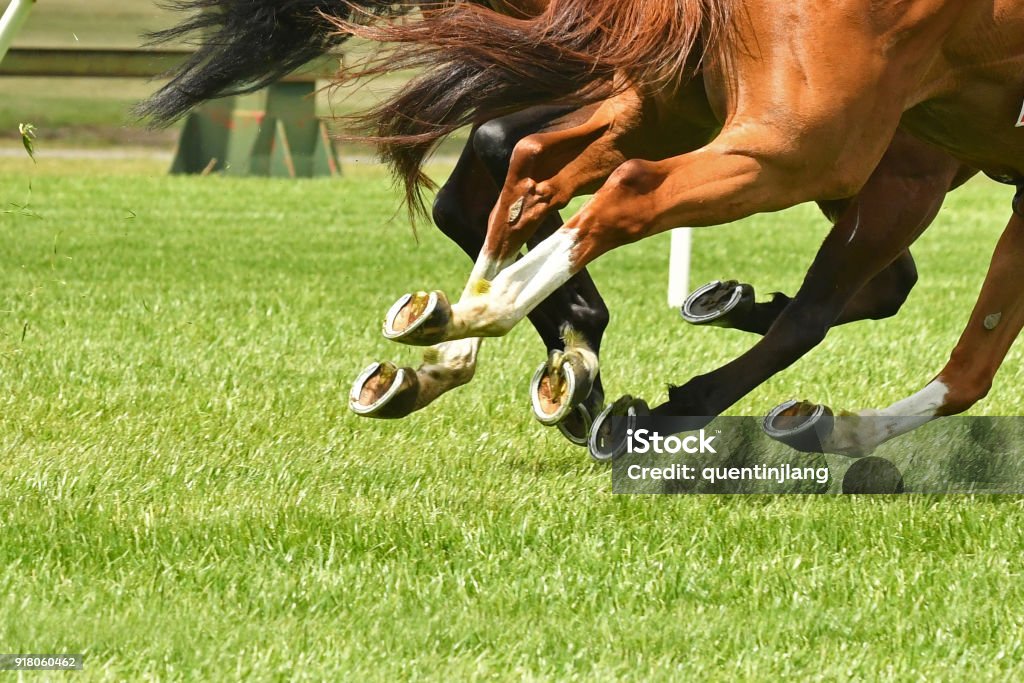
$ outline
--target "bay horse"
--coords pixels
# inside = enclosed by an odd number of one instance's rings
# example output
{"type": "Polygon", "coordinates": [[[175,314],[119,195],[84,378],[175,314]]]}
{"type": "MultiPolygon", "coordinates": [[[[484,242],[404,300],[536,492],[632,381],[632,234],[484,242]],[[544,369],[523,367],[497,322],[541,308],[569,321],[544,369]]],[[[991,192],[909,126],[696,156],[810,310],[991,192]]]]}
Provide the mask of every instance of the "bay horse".
{"type": "MultiPolygon", "coordinates": [[[[417,121],[423,135],[445,135],[465,117],[486,118],[516,102],[521,106],[555,102],[581,104],[602,101],[633,88],[645,93],[676,91],[699,74],[719,130],[706,144],[663,161],[629,160],[617,167],[586,206],[521,259],[511,262],[531,235],[519,227],[520,206],[490,221],[486,243],[462,300],[453,305],[439,292],[405,296],[388,316],[387,336],[415,344],[504,334],[551,292],[605,252],[677,226],[713,226],[808,201],[861,201],[899,130],[932,145],[964,164],[1017,187],[1012,211],[977,306],[948,364],[921,392],[882,411],[861,411],[882,420],[848,421],[822,439],[822,450],[858,455],[935,417],[961,412],[984,397],[1001,362],[1024,323],[1024,304],[1011,286],[1024,246],[1024,135],[1021,109],[1024,87],[1024,8],[1010,0],[843,0],[837,3],[712,0],[671,1],[554,0],[544,13],[532,19],[507,18],[467,5],[407,24],[371,26],[363,35],[400,44],[391,64],[440,66],[434,74],[458,72],[479,87],[478,98],[432,121],[417,121]]],[[[693,427],[724,409],[722,397],[736,393],[696,382],[670,389],[669,401],[653,410],[654,414],[696,416],[693,427]]],[[[771,415],[766,427],[775,438],[788,439],[831,412],[823,407],[796,404],[771,415]]],[[[428,76],[413,86],[425,93],[438,84],[428,76]]],[[[841,266],[860,271],[861,265],[845,254],[841,266]]],[[[870,271],[878,254],[862,253],[870,271]]],[[[393,103],[415,101],[400,94],[393,103]]]]}

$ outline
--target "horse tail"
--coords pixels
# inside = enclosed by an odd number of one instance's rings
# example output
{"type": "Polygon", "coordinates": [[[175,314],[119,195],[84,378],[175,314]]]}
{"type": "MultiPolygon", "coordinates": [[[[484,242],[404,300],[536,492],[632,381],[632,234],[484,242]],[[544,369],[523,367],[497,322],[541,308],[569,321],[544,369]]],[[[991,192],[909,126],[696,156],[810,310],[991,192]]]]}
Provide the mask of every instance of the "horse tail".
{"type": "Polygon", "coordinates": [[[373,0],[167,0],[168,8],[188,14],[179,25],[147,35],[151,45],[186,39],[197,43],[197,51],[170,74],[170,81],[148,99],[136,107],[136,113],[160,125],[170,124],[200,103],[213,98],[256,91],[345,42],[351,36],[339,32],[328,17],[355,22],[371,17],[402,14],[412,8],[406,4],[373,0]]]}
{"type": "Polygon", "coordinates": [[[394,46],[374,60],[340,76],[341,82],[406,69],[420,70],[422,74],[372,110],[353,118],[350,139],[373,142],[405,188],[410,209],[423,209],[422,192],[427,182],[421,166],[440,141],[458,129],[535,105],[557,103],[585,106],[634,86],[647,93],[677,87],[700,69],[703,59],[731,23],[726,0],[553,0],[544,13],[532,18],[505,16],[475,5],[458,5],[424,15],[414,21],[376,21],[359,25],[343,19],[333,20],[340,32],[394,46]]]}

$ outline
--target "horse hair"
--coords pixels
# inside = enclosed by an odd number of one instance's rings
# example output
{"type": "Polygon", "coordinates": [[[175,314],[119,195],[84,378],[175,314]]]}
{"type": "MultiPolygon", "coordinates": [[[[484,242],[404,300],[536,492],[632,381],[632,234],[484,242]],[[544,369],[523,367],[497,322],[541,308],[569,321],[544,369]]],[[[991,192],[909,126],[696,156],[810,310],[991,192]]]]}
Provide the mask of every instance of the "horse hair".
{"type": "Polygon", "coordinates": [[[339,32],[327,16],[356,23],[371,17],[408,12],[409,5],[376,0],[170,0],[163,6],[176,11],[188,13],[188,17],[175,27],[148,34],[149,44],[159,44],[185,39],[197,44],[197,50],[188,60],[171,72],[170,81],[135,109],[136,114],[158,125],[165,125],[175,121],[195,106],[209,99],[256,91],[343,43],[351,36],[339,32]]]}
{"type": "Polygon", "coordinates": [[[353,119],[349,139],[372,142],[406,189],[406,201],[412,211],[425,210],[421,194],[429,182],[421,169],[424,161],[442,139],[466,125],[476,125],[508,113],[541,104],[587,105],[634,87],[648,94],[672,91],[701,70],[706,58],[716,58],[732,29],[730,0],[554,0],[543,14],[529,19],[504,15],[477,5],[459,4],[400,22],[380,19],[358,24],[347,19],[353,9],[331,20],[341,33],[393,45],[390,50],[339,77],[342,82],[408,68],[424,72],[380,105],[353,119]]]}

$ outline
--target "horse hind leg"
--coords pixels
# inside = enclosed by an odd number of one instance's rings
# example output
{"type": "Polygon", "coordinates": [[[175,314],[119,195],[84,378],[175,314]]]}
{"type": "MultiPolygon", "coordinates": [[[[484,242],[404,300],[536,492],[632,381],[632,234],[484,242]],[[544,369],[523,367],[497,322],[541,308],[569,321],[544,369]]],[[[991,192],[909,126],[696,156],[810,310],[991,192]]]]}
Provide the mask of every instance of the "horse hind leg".
{"type": "Polygon", "coordinates": [[[983,399],[989,392],[995,375],[1024,325],[1024,290],[1021,286],[1020,273],[1024,265],[1024,218],[1014,212],[998,244],[980,295],[966,328],[946,365],[934,380],[916,394],[882,410],[864,410],[854,414],[842,414],[837,417],[831,409],[802,402],[791,402],[775,409],[765,420],[767,434],[799,449],[865,457],[886,441],[911,431],[935,418],[962,413],[983,399]]]}
{"type": "MultiPolygon", "coordinates": [[[[357,377],[350,391],[349,408],[359,416],[383,419],[400,419],[425,407],[444,394],[469,382],[474,377],[481,341],[478,337],[437,345],[424,350],[422,362],[418,368],[400,367],[390,362],[374,362],[357,377]]],[[[471,146],[466,146],[451,176],[439,192],[434,204],[433,221],[446,236],[470,254],[479,249],[483,239],[480,229],[473,224],[482,225],[486,219],[489,197],[493,198],[496,190],[485,173],[480,173],[480,163],[471,146]]],[[[419,303],[428,306],[430,300],[419,303]]]]}

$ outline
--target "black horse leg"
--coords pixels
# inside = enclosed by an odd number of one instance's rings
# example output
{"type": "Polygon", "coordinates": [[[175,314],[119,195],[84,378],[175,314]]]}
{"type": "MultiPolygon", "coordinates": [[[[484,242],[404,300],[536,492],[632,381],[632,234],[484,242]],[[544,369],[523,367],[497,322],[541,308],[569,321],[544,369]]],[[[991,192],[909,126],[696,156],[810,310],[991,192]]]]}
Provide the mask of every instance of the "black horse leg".
{"type": "MultiPolygon", "coordinates": [[[[909,250],[904,252],[860,289],[847,304],[839,316],[830,326],[836,326],[862,320],[879,320],[896,315],[909,296],[918,279],[916,265],[909,250]]],[[[776,291],[770,301],[753,303],[749,308],[738,307],[722,318],[718,326],[731,328],[764,336],[795,298],[776,291]]]]}

